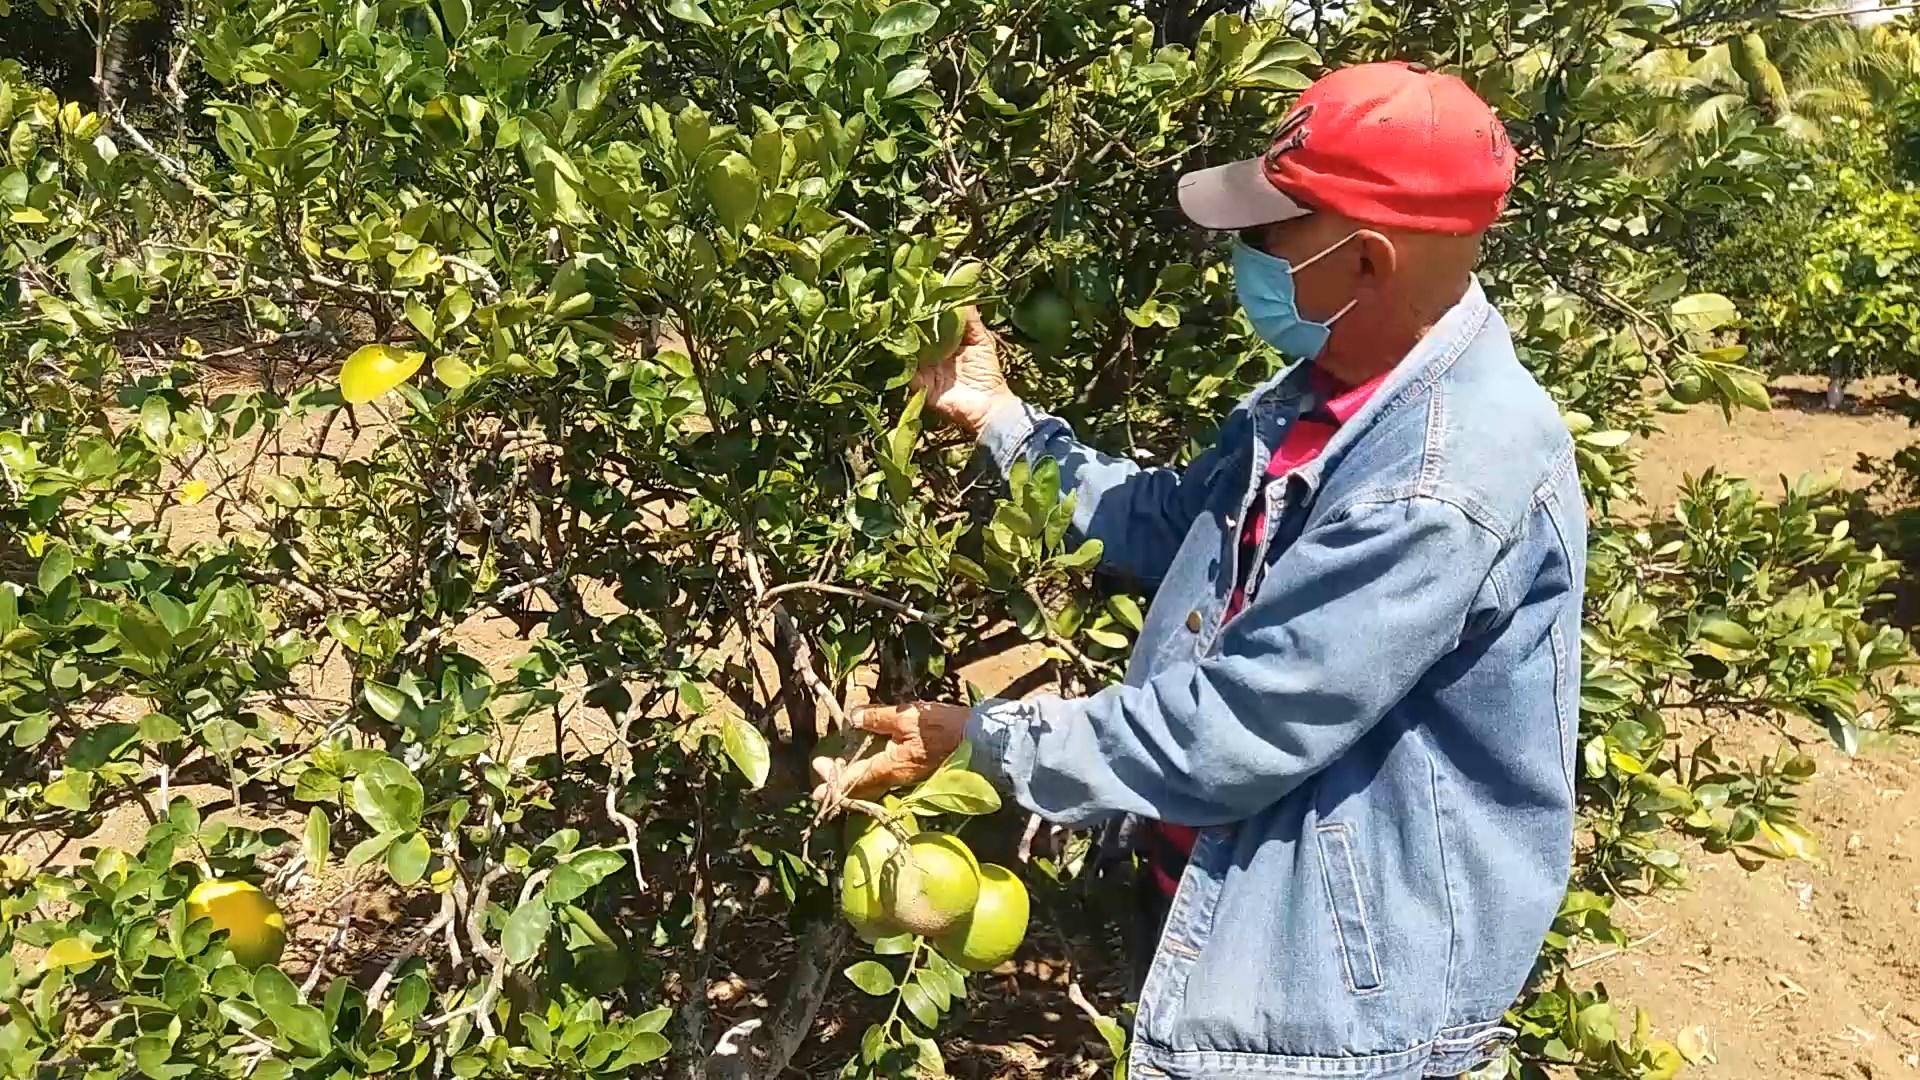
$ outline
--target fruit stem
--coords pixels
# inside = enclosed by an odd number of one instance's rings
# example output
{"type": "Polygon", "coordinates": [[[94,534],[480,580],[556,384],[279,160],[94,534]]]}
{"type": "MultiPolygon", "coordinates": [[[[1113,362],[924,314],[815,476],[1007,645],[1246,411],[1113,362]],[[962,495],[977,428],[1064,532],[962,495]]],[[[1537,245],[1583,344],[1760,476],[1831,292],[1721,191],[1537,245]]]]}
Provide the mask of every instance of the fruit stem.
{"type": "Polygon", "coordinates": [[[916,935],[914,951],[910,954],[907,968],[904,975],[898,981],[893,1003],[885,1025],[890,1035],[898,1019],[899,1010],[903,999],[900,992],[908,985],[917,969],[919,958],[926,945],[926,939],[916,935]]]}
{"type": "Polygon", "coordinates": [[[908,815],[895,814],[881,805],[864,800],[848,799],[843,803],[846,807],[868,816],[891,833],[900,842],[903,851],[911,836],[900,823],[901,818],[908,815]]]}

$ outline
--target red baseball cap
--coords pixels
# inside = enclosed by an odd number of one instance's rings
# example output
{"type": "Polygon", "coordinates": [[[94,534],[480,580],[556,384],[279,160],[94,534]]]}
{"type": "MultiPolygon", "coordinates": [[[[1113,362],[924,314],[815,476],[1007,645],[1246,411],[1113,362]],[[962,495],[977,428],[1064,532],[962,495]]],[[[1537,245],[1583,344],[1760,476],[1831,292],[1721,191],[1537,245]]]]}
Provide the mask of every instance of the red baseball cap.
{"type": "Polygon", "coordinates": [[[1351,66],[1327,74],[1302,93],[1264,156],[1185,174],[1179,181],[1179,202],[1186,216],[1206,229],[1235,230],[1282,221],[1326,209],[1365,223],[1432,233],[1463,234],[1484,230],[1498,218],[1513,180],[1515,156],[1503,126],[1490,107],[1461,79],[1409,62],[1386,62],[1351,66]]]}

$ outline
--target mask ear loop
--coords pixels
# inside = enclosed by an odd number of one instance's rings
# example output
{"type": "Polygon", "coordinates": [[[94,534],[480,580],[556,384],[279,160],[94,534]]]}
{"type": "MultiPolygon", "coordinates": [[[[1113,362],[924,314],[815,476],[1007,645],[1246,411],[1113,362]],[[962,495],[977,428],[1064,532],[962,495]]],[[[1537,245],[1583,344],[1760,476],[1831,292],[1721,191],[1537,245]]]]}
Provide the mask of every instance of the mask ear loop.
{"type": "MultiPolygon", "coordinates": [[[[1322,251],[1290,267],[1296,273],[1337,250],[1360,233],[1356,230],[1322,251]]],[[[1359,297],[1354,297],[1342,308],[1322,324],[1329,327],[1353,309],[1358,302],[1359,297]]]]}

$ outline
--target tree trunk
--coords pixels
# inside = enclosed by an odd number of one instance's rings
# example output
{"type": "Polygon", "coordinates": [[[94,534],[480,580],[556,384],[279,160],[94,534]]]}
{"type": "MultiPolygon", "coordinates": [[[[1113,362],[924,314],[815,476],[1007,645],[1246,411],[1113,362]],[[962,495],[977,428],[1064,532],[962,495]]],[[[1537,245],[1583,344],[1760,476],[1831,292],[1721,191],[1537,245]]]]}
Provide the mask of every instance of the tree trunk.
{"type": "Polygon", "coordinates": [[[786,983],[785,992],[768,1015],[747,1020],[724,1033],[704,1063],[704,1080],[776,1080],[785,1070],[812,1027],[819,1006],[831,986],[842,955],[851,937],[851,928],[831,910],[816,913],[797,942],[794,967],[786,983]]]}

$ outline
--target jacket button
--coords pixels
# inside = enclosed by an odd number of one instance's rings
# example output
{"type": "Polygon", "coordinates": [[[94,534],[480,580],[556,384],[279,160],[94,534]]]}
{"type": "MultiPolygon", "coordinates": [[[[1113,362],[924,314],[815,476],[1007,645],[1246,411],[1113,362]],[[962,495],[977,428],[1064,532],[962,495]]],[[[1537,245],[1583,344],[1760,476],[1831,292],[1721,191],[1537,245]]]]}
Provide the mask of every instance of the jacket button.
{"type": "Polygon", "coordinates": [[[1196,609],[1190,611],[1185,620],[1185,625],[1188,631],[1196,633],[1200,631],[1203,621],[1201,612],[1196,609]]]}

